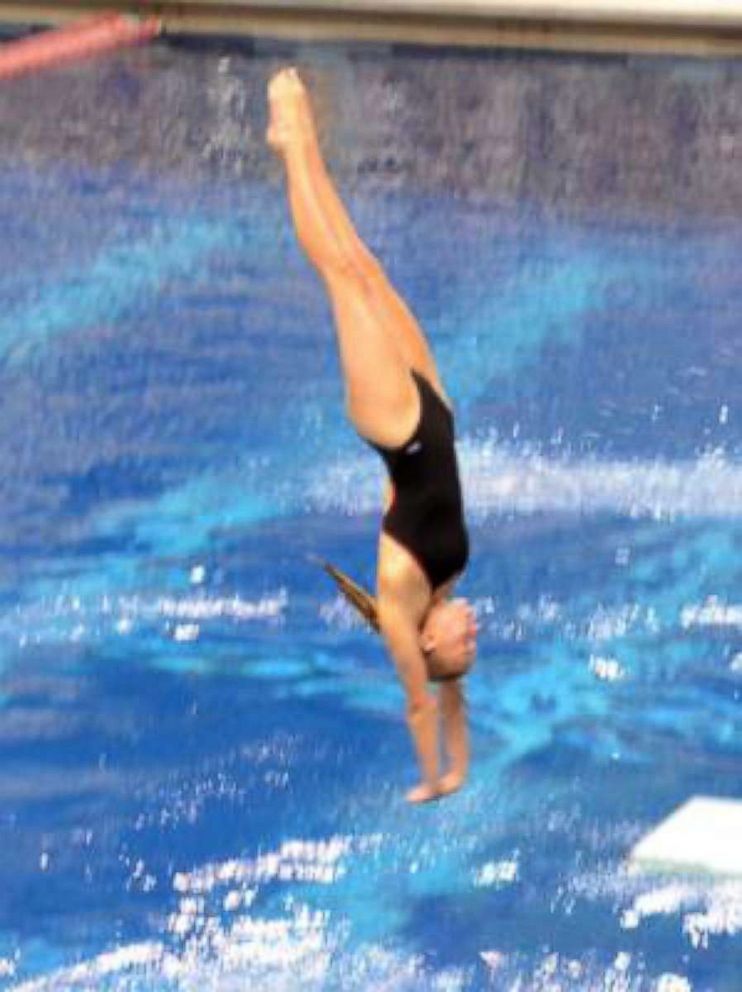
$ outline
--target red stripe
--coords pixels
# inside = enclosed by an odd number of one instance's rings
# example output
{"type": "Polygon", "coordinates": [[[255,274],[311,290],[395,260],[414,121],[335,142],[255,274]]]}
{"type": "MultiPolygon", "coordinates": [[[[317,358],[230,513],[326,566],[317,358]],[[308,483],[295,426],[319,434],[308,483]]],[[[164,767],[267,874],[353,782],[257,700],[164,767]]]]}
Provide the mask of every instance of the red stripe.
{"type": "Polygon", "coordinates": [[[132,44],[153,38],[161,31],[160,20],[153,17],[137,19],[118,14],[108,14],[94,17],[66,26],[7,43],[0,48],[0,79],[7,79],[55,65],[100,54],[126,44],[132,44]]]}

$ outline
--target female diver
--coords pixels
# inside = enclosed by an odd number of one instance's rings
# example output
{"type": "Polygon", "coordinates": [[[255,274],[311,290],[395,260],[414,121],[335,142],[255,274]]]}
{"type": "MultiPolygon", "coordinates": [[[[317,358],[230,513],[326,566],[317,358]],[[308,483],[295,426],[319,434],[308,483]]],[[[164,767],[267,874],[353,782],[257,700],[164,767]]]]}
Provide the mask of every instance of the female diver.
{"type": "Polygon", "coordinates": [[[468,771],[469,749],[466,710],[461,678],[475,658],[476,625],[473,610],[465,601],[448,599],[469,558],[454,440],[453,415],[428,344],[417,322],[355,230],[326,169],[319,146],[309,96],[295,68],[278,71],[270,82],[268,143],[284,163],[291,213],[299,242],[324,283],[332,305],[345,384],[346,411],[358,434],[381,454],[391,476],[385,492],[385,510],[378,550],[376,601],[379,627],[407,696],[407,721],[419,762],[422,781],[407,793],[408,801],[420,803],[451,793],[461,786],[468,771]],[[439,722],[442,726],[446,771],[439,765],[439,722]],[[430,675],[441,681],[438,698],[428,690],[430,675]]]}

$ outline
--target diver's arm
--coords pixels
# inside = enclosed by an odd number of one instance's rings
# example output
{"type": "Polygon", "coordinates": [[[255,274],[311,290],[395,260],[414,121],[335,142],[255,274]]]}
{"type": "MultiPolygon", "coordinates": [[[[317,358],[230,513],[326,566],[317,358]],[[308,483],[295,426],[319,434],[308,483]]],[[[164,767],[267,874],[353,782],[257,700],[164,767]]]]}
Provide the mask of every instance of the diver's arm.
{"type": "Polygon", "coordinates": [[[440,702],[445,750],[448,758],[449,766],[447,771],[440,780],[440,791],[444,793],[452,792],[459,788],[465,780],[468,772],[469,758],[469,739],[466,706],[462,680],[458,679],[454,681],[443,683],[440,690],[440,702]]]}
{"type": "Polygon", "coordinates": [[[421,783],[408,793],[407,797],[410,802],[423,802],[439,796],[438,707],[436,698],[429,693],[427,685],[428,680],[425,660],[419,644],[418,626],[402,603],[382,597],[379,602],[379,612],[382,634],[393,659],[407,696],[407,722],[418,759],[421,773],[421,783]]]}

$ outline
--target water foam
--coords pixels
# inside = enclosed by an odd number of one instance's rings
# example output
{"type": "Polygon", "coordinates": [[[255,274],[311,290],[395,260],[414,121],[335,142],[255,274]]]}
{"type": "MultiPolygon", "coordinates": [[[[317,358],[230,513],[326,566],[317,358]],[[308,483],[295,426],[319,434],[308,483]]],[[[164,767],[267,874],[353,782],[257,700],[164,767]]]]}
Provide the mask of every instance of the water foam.
{"type": "MultiPolygon", "coordinates": [[[[311,903],[317,886],[331,886],[366,859],[376,860],[391,838],[382,834],[352,835],[340,834],[314,840],[293,838],[273,850],[176,872],[171,879],[174,908],[164,923],[160,938],[111,949],[74,965],[13,985],[10,992],[236,992],[250,986],[273,992],[294,992],[299,974],[301,987],[309,992],[363,992],[371,988],[396,992],[465,992],[479,978],[503,988],[526,988],[533,992],[582,992],[586,988],[609,988],[617,992],[687,992],[693,987],[685,976],[670,972],[652,977],[641,954],[619,949],[610,960],[601,961],[591,952],[570,956],[543,946],[535,956],[499,949],[496,945],[482,948],[469,965],[435,967],[418,953],[369,941],[354,944],[351,923],[341,909],[318,909],[311,903]]],[[[691,909],[683,918],[683,929],[695,946],[702,946],[710,933],[735,933],[738,895],[717,885],[709,902],[694,886],[675,885],[636,892],[632,909],[638,923],[647,916],[691,909]]],[[[518,882],[520,855],[516,851],[510,859],[485,863],[470,879],[475,888],[510,885],[518,882]]],[[[632,886],[631,876],[619,873],[582,894],[601,897],[632,886]]]]}
{"type": "Polygon", "coordinates": [[[375,856],[383,840],[380,835],[357,836],[338,835],[318,840],[290,839],[275,850],[261,853],[252,858],[237,858],[175,873],[171,884],[177,905],[167,919],[163,939],[120,947],[78,964],[14,986],[12,992],[105,992],[218,990],[222,992],[253,986],[277,991],[296,989],[297,973],[301,973],[301,987],[309,990],[382,988],[455,992],[465,986],[456,968],[435,973],[426,968],[418,955],[386,950],[377,944],[366,944],[351,952],[348,947],[349,924],[345,919],[315,908],[297,893],[295,886],[331,885],[346,873],[349,859],[375,856]],[[270,890],[291,884],[292,888],[280,901],[271,901],[270,890]]]}
{"type": "MultiPolygon", "coordinates": [[[[516,450],[489,437],[483,439],[465,438],[458,445],[467,511],[475,522],[482,522],[492,515],[507,513],[530,514],[548,512],[591,514],[605,512],[636,518],[673,519],[677,517],[729,518],[742,515],[742,466],[718,454],[708,454],[689,461],[583,459],[550,457],[526,447],[516,450]]],[[[339,511],[352,516],[377,511],[380,505],[379,469],[376,458],[366,455],[332,463],[309,479],[309,501],[318,509],[339,511]]]]}
{"type": "Polygon", "coordinates": [[[636,930],[647,920],[660,916],[677,918],[681,932],[694,948],[708,948],[713,937],[742,935],[742,881],[735,879],[713,879],[701,876],[670,879],[660,873],[639,872],[630,865],[613,872],[577,876],[570,881],[569,890],[572,894],[597,900],[611,898],[618,902],[619,910],[619,926],[625,930],[636,930]]]}
{"type": "Polygon", "coordinates": [[[199,639],[203,625],[259,623],[276,625],[283,622],[289,599],[287,590],[282,587],[255,599],[248,599],[237,594],[230,596],[210,596],[204,593],[183,596],[103,595],[88,597],[71,594],[63,594],[20,605],[0,618],[0,633],[13,640],[21,647],[53,641],[88,642],[110,637],[126,637],[142,630],[159,630],[162,635],[181,642],[199,639]]]}

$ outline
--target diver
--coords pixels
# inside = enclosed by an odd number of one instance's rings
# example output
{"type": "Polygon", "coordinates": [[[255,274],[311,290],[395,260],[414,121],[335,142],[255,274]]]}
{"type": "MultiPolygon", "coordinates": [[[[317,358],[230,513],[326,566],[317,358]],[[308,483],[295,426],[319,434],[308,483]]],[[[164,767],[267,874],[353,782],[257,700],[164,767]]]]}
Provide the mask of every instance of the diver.
{"type": "Polygon", "coordinates": [[[381,265],[360,239],[329,175],[321,153],[308,92],[295,69],[287,67],[272,77],[268,89],[269,112],[268,143],[284,164],[289,203],[298,241],[324,283],[333,310],[344,382],[346,411],[358,435],[378,452],[389,470],[378,549],[375,618],[406,694],[408,724],[419,763],[421,782],[407,793],[408,801],[419,804],[460,789],[468,773],[469,739],[462,678],[475,658],[477,627],[473,609],[465,600],[449,598],[468,561],[469,549],[455,449],[453,414],[427,341],[414,316],[389,281],[381,265]],[[437,696],[428,685],[433,679],[441,683],[437,696]],[[442,730],[443,757],[438,742],[442,730]]]}

